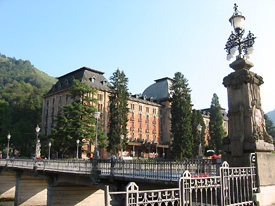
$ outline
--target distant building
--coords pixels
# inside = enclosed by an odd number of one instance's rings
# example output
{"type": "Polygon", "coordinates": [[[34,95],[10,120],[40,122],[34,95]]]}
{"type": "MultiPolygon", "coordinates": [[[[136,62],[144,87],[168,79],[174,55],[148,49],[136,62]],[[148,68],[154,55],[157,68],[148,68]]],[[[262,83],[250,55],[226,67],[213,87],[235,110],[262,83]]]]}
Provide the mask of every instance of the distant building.
{"type": "MultiPolygon", "coordinates": [[[[128,139],[126,151],[124,151],[124,156],[151,158],[158,157],[169,157],[170,145],[171,145],[170,130],[171,125],[170,118],[171,113],[170,112],[171,108],[169,100],[170,88],[172,82],[171,78],[166,77],[161,79],[155,80],[155,83],[146,88],[142,94],[130,95],[128,105],[129,109],[127,126],[128,132],[127,139],[128,139]]],[[[51,129],[56,126],[54,120],[55,116],[60,112],[60,106],[72,103],[72,99],[70,99],[68,89],[72,86],[74,78],[75,79],[88,82],[89,85],[97,90],[95,98],[99,99],[96,106],[101,113],[102,127],[105,133],[108,134],[108,107],[110,90],[109,88],[110,84],[104,76],[103,72],[91,69],[87,67],[83,67],[79,69],[64,75],[58,78],[58,81],[44,97],[43,101],[42,118],[42,134],[47,136],[47,135],[51,134],[51,129]]],[[[203,115],[206,125],[209,118],[207,110],[202,110],[203,115]]],[[[100,149],[100,156],[105,159],[108,155],[105,149],[100,149]]],[[[89,144],[87,143],[82,148],[84,158],[87,153],[89,144]]],[[[91,151],[93,151],[93,147],[92,145],[91,151]]]]}
{"type": "MultiPolygon", "coordinates": [[[[208,140],[210,140],[209,124],[210,120],[210,108],[206,108],[201,110],[204,121],[206,127],[205,136],[205,140],[207,146],[208,144],[208,140]]],[[[224,108],[221,108],[221,113],[223,117],[223,125],[224,131],[225,131],[227,135],[228,133],[228,118],[227,113],[224,108]]]]}

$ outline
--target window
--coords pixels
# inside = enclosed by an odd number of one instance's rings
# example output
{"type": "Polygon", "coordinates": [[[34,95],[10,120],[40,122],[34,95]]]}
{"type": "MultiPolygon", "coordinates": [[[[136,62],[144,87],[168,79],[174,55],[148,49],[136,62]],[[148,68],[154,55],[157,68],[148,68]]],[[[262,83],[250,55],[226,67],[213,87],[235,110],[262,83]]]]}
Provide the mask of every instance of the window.
{"type": "Polygon", "coordinates": [[[88,79],[93,83],[95,82],[95,77],[93,77],[91,78],[88,79]]]}
{"type": "Polygon", "coordinates": [[[135,109],[135,105],[133,104],[131,104],[131,110],[134,110],[135,109]]]}
{"type": "Polygon", "coordinates": [[[142,105],[139,105],[139,111],[142,112],[142,105]]]}
{"type": "Polygon", "coordinates": [[[103,105],[102,104],[98,104],[98,111],[102,111],[103,107],[103,105]]]}
{"type": "Polygon", "coordinates": [[[101,94],[97,94],[97,99],[100,101],[104,100],[103,99],[103,95],[101,94]]]}
{"type": "Polygon", "coordinates": [[[146,113],[149,113],[149,107],[146,107],[146,113]]]}
{"type": "Polygon", "coordinates": [[[52,102],[53,106],[55,102],[55,98],[53,98],[52,102]]]}
{"type": "Polygon", "coordinates": [[[131,115],[131,121],[134,121],[134,112],[132,112],[131,115]]]}
{"type": "Polygon", "coordinates": [[[139,114],[139,122],[142,122],[142,114],[139,114]]]}
{"type": "Polygon", "coordinates": [[[68,102],[69,94],[66,94],[66,104],[68,102]]]}
{"type": "Polygon", "coordinates": [[[47,100],[47,108],[49,105],[49,100],[47,100]]]}

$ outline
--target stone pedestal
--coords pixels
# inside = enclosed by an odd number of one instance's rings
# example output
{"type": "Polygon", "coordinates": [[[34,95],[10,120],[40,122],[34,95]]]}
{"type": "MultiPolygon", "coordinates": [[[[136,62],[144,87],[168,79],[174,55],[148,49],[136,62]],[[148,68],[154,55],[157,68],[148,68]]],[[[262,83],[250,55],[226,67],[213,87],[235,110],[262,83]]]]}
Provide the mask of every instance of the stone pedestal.
{"type": "Polygon", "coordinates": [[[248,70],[254,65],[250,62],[243,59],[238,59],[229,66],[236,71],[224,78],[223,83],[228,92],[228,102],[229,110],[228,115],[229,119],[228,130],[228,136],[224,140],[224,150],[226,153],[222,158],[229,163],[230,167],[246,167],[250,166],[250,153],[256,153],[256,163],[258,186],[258,193],[255,194],[255,200],[259,206],[263,205],[267,206],[275,205],[275,175],[274,171],[275,167],[275,155],[270,152],[274,150],[273,139],[266,131],[264,115],[261,105],[260,86],[263,82],[262,77],[248,70]]]}
{"type": "Polygon", "coordinates": [[[228,115],[229,119],[228,132],[228,137],[224,140],[225,146],[225,151],[235,157],[242,157],[246,153],[262,152],[263,151],[269,152],[274,150],[273,140],[271,136],[267,134],[265,125],[264,114],[261,106],[260,85],[264,83],[262,77],[248,70],[254,65],[250,62],[243,59],[238,59],[229,66],[236,71],[224,78],[223,83],[226,88],[227,86],[228,96],[228,104],[229,108],[228,115]]]}

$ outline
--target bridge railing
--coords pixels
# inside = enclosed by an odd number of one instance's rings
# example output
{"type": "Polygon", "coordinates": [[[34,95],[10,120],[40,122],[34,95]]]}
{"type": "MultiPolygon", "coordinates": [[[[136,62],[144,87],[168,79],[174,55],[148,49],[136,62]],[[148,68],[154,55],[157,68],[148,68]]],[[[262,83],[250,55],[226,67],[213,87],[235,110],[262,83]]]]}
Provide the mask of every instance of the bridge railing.
{"type": "Polygon", "coordinates": [[[191,160],[176,161],[144,160],[99,160],[98,163],[97,168],[101,171],[101,175],[111,175],[127,177],[140,178],[167,180],[174,181],[180,178],[184,171],[188,170],[194,176],[212,176],[218,174],[220,164],[213,164],[213,159],[195,159],[191,160]]]}
{"type": "Polygon", "coordinates": [[[96,161],[84,160],[64,160],[24,159],[0,159],[0,166],[3,166],[28,169],[32,169],[48,171],[75,173],[87,174],[91,174],[92,170],[95,169],[100,170],[100,174],[103,176],[107,176],[112,175],[119,177],[125,177],[139,179],[137,178],[159,180],[176,181],[180,178],[184,171],[188,170],[193,176],[213,176],[218,174],[220,164],[213,164],[213,160],[209,159],[198,159],[178,161],[152,160],[120,160],[100,159],[96,161]]]}
{"type": "Polygon", "coordinates": [[[37,161],[36,164],[37,169],[40,170],[54,171],[61,172],[77,173],[86,174],[90,174],[92,169],[92,165],[90,161],[84,160],[45,160],[41,161],[37,161]]]}
{"type": "Polygon", "coordinates": [[[11,168],[19,168],[33,170],[33,169],[47,171],[70,173],[72,173],[91,174],[92,166],[91,162],[86,160],[52,160],[36,159],[38,160],[32,159],[0,159],[0,166],[3,166],[11,168]]]}

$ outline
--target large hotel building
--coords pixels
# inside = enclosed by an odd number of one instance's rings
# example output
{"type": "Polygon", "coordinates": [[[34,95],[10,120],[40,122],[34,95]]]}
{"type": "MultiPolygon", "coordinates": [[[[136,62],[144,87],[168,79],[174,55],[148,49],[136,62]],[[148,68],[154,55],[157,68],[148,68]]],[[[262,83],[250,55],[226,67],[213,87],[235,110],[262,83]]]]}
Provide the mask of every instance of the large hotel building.
{"type": "MultiPolygon", "coordinates": [[[[169,89],[172,82],[171,78],[166,77],[161,79],[155,80],[155,83],[146,88],[142,94],[143,95],[134,95],[130,94],[128,105],[129,109],[127,126],[128,132],[127,137],[128,141],[126,151],[122,152],[124,157],[142,157],[146,158],[163,157],[169,157],[170,146],[171,142],[170,133],[170,114],[169,89]]],[[[108,115],[109,89],[110,84],[103,75],[105,73],[85,67],[79,69],[64,75],[58,78],[58,81],[44,97],[43,99],[42,122],[42,134],[46,136],[51,134],[51,130],[55,125],[54,118],[59,112],[61,106],[72,103],[72,101],[69,96],[69,89],[72,85],[74,79],[85,80],[89,85],[97,90],[96,98],[98,99],[98,104],[96,106],[101,113],[102,127],[107,135],[108,127],[108,115]]],[[[209,123],[209,110],[207,109],[201,111],[207,128],[209,123]]],[[[225,111],[221,110],[224,117],[224,126],[226,132],[227,130],[228,120],[225,111]]],[[[88,144],[85,144],[85,140],[83,140],[84,144],[82,148],[83,152],[82,157],[84,158],[88,150],[88,144]]],[[[100,149],[100,156],[103,158],[110,156],[105,149],[100,149]]],[[[206,140],[209,136],[208,129],[206,129],[206,140]]],[[[90,151],[94,151],[92,147],[90,151]]]]}

